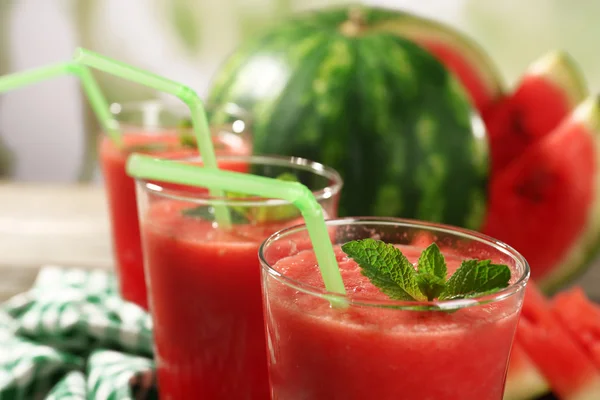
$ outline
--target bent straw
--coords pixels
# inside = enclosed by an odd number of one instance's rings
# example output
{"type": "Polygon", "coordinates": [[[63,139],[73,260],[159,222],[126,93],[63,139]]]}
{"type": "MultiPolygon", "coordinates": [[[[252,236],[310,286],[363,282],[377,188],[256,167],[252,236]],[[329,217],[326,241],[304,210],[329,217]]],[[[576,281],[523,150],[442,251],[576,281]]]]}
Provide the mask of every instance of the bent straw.
{"type": "Polygon", "coordinates": [[[130,176],[140,179],[147,179],[201,187],[215,188],[270,198],[276,198],[286,200],[296,206],[304,217],[309,236],[312,243],[325,286],[328,291],[343,295],[346,293],[323,215],[323,210],[308,187],[300,183],[229,171],[217,170],[212,170],[188,164],[184,164],[171,160],[162,160],[138,154],[133,154],[127,160],[126,171],[130,176]]]}
{"type": "MultiPolygon", "coordinates": [[[[199,151],[205,164],[208,169],[218,170],[216,158],[206,115],[202,101],[195,91],[184,85],[152,73],[106,57],[83,48],[78,48],[73,58],[78,62],[102,71],[142,85],[150,87],[162,92],[168,93],[177,97],[189,107],[191,113],[192,123],[197,141],[199,151]]],[[[226,229],[231,227],[230,215],[226,207],[220,205],[215,207],[215,216],[219,225],[226,229]]],[[[224,197],[224,191],[216,187],[210,191],[213,197],[224,197]]]]}
{"type": "Polygon", "coordinates": [[[87,98],[103,129],[115,144],[120,147],[122,143],[119,125],[110,112],[108,104],[97,83],[88,69],[74,61],[70,61],[51,65],[30,70],[6,75],[0,77],[0,93],[5,92],[63,75],[74,75],[78,77],[84,89],[87,98]]]}

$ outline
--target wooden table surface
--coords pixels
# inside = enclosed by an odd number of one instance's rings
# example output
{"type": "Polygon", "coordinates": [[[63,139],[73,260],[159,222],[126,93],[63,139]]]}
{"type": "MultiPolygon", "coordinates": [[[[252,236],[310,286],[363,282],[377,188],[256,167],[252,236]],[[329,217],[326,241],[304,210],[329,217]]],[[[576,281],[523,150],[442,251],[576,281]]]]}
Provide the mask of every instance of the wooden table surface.
{"type": "Polygon", "coordinates": [[[48,184],[2,183],[0,187],[0,301],[31,286],[40,266],[50,264],[69,266],[112,268],[113,263],[106,204],[102,187],[97,185],[66,185],[48,184]]]}
{"type": "MultiPolygon", "coordinates": [[[[95,185],[73,185],[10,183],[0,183],[0,301],[29,288],[41,266],[51,264],[63,266],[77,266],[87,268],[112,268],[113,262],[106,205],[102,186],[95,185]]],[[[596,262],[594,266],[577,280],[595,300],[600,300],[600,265],[596,262]]]]}

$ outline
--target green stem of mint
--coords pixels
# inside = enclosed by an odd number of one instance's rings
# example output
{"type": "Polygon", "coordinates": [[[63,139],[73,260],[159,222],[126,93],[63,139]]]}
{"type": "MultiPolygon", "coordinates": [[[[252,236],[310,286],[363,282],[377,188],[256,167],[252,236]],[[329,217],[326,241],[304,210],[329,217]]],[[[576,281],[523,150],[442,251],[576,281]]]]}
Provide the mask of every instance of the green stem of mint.
{"type": "Polygon", "coordinates": [[[472,298],[494,293],[508,286],[511,276],[510,268],[505,265],[494,264],[489,260],[480,260],[472,259],[464,260],[459,268],[448,279],[446,261],[437,244],[433,243],[422,252],[415,268],[397,247],[379,240],[369,239],[363,239],[345,243],[341,249],[360,266],[362,274],[366,277],[385,294],[393,300],[412,301],[438,301],[472,298]]]}

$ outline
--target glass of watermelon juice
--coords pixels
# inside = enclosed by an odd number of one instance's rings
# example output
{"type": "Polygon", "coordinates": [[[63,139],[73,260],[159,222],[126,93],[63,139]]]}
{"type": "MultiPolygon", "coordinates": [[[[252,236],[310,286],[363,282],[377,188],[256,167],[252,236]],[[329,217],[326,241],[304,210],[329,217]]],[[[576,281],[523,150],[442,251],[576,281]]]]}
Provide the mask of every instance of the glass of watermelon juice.
{"type": "MultiPolygon", "coordinates": [[[[191,128],[182,128],[177,125],[188,118],[187,109],[158,101],[146,101],[137,103],[111,105],[111,110],[120,124],[123,134],[123,148],[118,148],[107,135],[100,136],[100,162],[106,189],[111,225],[113,247],[120,290],[122,297],[146,309],[148,308],[146,284],[145,284],[134,180],[125,173],[126,158],[133,152],[151,154],[163,158],[174,158],[196,155],[198,152],[193,139],[191,128]]],[[[214,141],[216,155],[247,155],[251,153],[251,145],[248,120],[241,110],[219,109],[212,112],[228,113],[224,124],[211,127],[214,141]]],[[[232,168],[224,161],[219,167],[226,169],[232,168]]]]}
{"type": "Polygon", "coordinates": [[[523,300],[524,290],[529,274],[528,264],[522,256],[508,246],[478,233],[452,227],[408,220],[379,218],[353,218],[327,221],[347,294],[340,299],[349,303],[347,308],[331,307],[331,299],[341,295],[326,292],[305,226],[291,227],[276,233],[264,242],[259,252],[262,274],[262,283],[271,395],[273,400],[320,399],[384,399],[454,400],[459,399],[502,400],[509,355],[523,300]],[[433,242],[437,244],[446,260],[449,275],[466,259],[490,259],[494,263],[505,264],[512,270],[509,286],[483,298],[436,302],[401,302],[392,300],[361,274],[361,268],[340,249],[343,243],[366,238],[377,239],[396,245],[413,265],[422,251],[433,242]]]}
{"type": "MultiPolygon", "coordinates": [[[[198,188],[183,185],[169,186],[156,181],[149,182],[139,179],[137,185],[138,206],[151,313],[153,321],[160,398],[178,399],[269,399],[269,391],[258,248],[267,237],[277,231],[304,222],[296,207],[282,200],[227,193],[225,198],[213,198],[207,191],[199,193],[198,188]],[[232,225],[230,229],[220,227],[214,216],[214,205],[224,206],[230,213],[232,225]]],[[[342,185],[341,176],[331,168],[299,158],[271,156],[218,157],[237,171],[246,171],[259,176],[299,181],[312,190],[326,217],[336,217],[339,193],[342,185]]]]}

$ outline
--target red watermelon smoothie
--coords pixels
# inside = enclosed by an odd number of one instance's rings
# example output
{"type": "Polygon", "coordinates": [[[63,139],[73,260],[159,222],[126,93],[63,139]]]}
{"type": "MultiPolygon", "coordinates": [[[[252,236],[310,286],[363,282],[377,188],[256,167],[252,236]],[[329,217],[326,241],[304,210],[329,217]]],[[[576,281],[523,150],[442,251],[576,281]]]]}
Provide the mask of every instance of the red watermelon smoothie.
{"type": "MultiPolygon", "coordinates": [[[[197,151],[193,145],[182,143],[181,139],[182,131],[176,128],[177,117],[168,111],[163,103],[138,103],[141,105],[128,105],[123,116],[128,122],[122,124],[123,134],[123,147],[119,148],[106,136],[101,137],[100,146],[100,162],[104,180],[109,208],[114,255],[121,296],[127,300],[133,302],[146,309],[148,308],[147,293],[144,273],[135,190],[135,181],[125,173],[125,164],[128,156],[134,152],[155,155],[162,158],[183,158],[196,155],[197,151]],[[149,110],[156,110],[156,114],[142,118],[142,105],[155,105],[149,110]]],[[[251,146],[248,133],[243,131],[234,132],[231,125],[212,127],[216,156],[231,155],[247,155],[251,153],[251,146]]],[[[221,161],[220,167],[226,169],[235,169],[226,161],[221,161]]],[[[191,131],[187,130],[185,134],[190,135],[191,131]]]]}
{"type": "Polygon", "coordinates": [[[304,226],[295,227],[276,233],[262,245],[260,251],[271,396],[273,400],[398,399],[443,400],[502,400],[508,361],[529,272],[528,265],[521,255],[507,246],[477,233],[451,227],[397,219],[358,218],[327,221],[330,228],[335,228],[334,248],[347,292],[345,299],[350,304],[346,309],[332,308],[325,295],[339,296],[325,291],[312,248],[305,246],[308,236],[304,226]],[[508,265],[512,272],[509,287],[483,299],[449,301],[434,303],[399,302],[391,300],[361,274],[361,268],[339,248],[343,243],[364,238],[378,239],[398,246],[411,262],[415,263],[422,250],[433,241],[439,246],[446,259],[449,275],[456,270],[465,258],[490,259],[494,262],[508,265]],[[431,238],[430,242],[421,246],[424,237],[431,238]]]}
{"type": "MultiPolygon", "coordinates": [[[[151,311],[153,322],[160,399],[269,399],[269,391],[258,252],[259,245],[273,232],[304,222],[296,207],[281,200],[257,198],[228,197],[220,199],[211,198],[207,193],[189,192],[187,188],[167,189],[154,183],[138,182],[138,193],[142,240],[151,311]],[[233,223],[232,229],[221,228],[214,218],[214,206],[219,202],[230,211],[233,223]]],[[[271,177],[293,174],[301,182],[311,188],[327,216],[336,217],[338,197],[342,182],[336,171],[319,164],[296,158],[254,156],[245,158],[250,173],[271,177]]]]}

